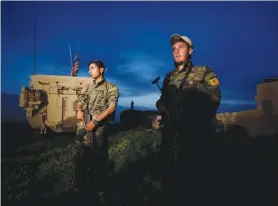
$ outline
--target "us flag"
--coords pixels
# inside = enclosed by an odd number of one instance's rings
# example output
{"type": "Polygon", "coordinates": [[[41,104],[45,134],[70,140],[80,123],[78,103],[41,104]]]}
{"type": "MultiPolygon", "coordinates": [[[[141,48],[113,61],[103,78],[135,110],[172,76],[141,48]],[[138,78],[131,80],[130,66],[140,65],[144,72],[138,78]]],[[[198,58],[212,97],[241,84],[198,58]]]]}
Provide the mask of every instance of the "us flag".
{"type": "Polygon", "coordinates": [[[80,55],[79,52],[78,52],[75,57],[73,63],[72,69],[71,76],[77,76],[77,74],[79,67],[79,59],[80,55]]]}

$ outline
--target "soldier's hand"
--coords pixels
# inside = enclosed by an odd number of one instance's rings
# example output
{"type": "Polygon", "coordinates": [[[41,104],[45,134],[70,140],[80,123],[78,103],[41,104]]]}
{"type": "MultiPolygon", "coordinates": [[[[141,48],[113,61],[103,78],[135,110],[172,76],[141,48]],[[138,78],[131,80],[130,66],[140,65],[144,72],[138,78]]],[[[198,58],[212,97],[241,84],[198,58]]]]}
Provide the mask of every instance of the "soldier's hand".
{"type": "Polygon", "coordinates": [[[81,110],[77,110],[77,119],[79,120],[83,120],[84,118],[84,112],[81,110]]]}
{"type": "Polygon", "coordinates": [[[92,121],[90,121],[85,127],[85,129],[89,132],[93,130],[95,126],[94,122],[92,121]]]}

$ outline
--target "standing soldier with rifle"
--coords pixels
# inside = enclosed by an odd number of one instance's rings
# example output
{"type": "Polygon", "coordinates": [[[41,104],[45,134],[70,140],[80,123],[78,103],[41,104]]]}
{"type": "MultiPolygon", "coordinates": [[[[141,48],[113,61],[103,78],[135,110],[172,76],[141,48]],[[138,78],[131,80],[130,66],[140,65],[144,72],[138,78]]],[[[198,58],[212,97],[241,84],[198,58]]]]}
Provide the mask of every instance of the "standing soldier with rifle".
{"type": "Polygon", "coordinates": [[[85,187],[81,188],[84,202],[91,201],[92,195],[90,193],[92,190],[92,186],[96,187],[97,192],[102,196],[107,186],[106,182],[108,178],[108,142],[107,131],[110,123],[113,119],[119,96],[119,92],[117,86],[114,84],[107,82],[104,78],[105,67],[102,61],[91,61],[89,64],[89,73],[92,78],[92,82],[88,87],[85,92],[78,96],[77,111],[77,118],[79,121],[77,134],[81,137],[84,144],[85,161],[82,167],[83,170],[92,170],[92,173],[87,174],[88,176],[84,177],[85,181],[91,179],[93,176],[93,182],[85,187]],[[85,121],[86,114],[90,117],[89,120],[85,121]],[[92,169],[92,165],[97,165],[92,169]]]}
{"type": "Polygon", "coordinates": [[[218,108],[221,100],[220,85],[216,75],[211,69],[205,66],[196,66],[192,64],[193,42],[187,37],[176,34],[171,36],[170,40],[175,64],[175,69],[167,74],[163,82],[160,99],[157,101],[156,106],[161,114],[164,125],[162,132],[162,143],[161,148],[162,162],[163,166],[162,170],[163,188],[169,190],[169,186],[171,186],[171,169],[175,161],[176,155],[175,151],[177,134],[176,124],[182,125],[179,121],[179,107],[178,105],[183,98],[182,93],[183,90],[189,88],[194,88],[199,89],[211,96],[215,106],[215,112],[218,108]]]}

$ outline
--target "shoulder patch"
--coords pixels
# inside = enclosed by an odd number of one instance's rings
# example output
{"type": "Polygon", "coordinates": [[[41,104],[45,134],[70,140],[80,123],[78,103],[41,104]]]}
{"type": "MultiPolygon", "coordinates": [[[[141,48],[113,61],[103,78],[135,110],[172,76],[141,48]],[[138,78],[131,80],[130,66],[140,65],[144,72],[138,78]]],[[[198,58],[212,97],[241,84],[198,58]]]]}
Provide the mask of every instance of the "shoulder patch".
{"type": "Polygon", "coordinates": [[[213,79],[208,80],[209,85],[212,86],[218,86],[219,85],[219,81],[216,76],[212,78],[213,79]]]}
{"type": "Polygon", "coordinates": [[[212,72],[208,72],[210,73],[206,74],[205,79],[205,81],[209,81],[209,80],[214,78],[215,77],[217,76],[212,72]]]}

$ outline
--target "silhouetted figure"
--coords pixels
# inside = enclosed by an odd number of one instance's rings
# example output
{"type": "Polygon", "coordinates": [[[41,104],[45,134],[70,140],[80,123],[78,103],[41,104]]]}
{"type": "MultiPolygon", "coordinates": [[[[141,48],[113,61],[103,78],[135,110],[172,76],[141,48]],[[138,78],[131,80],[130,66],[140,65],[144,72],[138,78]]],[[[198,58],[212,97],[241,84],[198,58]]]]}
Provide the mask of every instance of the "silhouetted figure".
{"type": "Polygon", "coordinates": [[[132,99],[131,106],[132,111],[134,108],[134,101],[132,99]]]}

